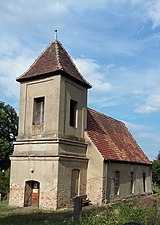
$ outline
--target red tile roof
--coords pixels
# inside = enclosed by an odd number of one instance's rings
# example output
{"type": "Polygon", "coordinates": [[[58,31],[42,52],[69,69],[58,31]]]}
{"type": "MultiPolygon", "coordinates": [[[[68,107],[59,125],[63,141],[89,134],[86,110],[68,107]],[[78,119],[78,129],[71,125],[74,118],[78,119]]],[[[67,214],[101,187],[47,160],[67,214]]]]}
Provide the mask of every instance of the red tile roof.
{"type": "Polygon", "coordinates": [[[22,81],[32,79],[37,79],[37,78],[50,76],[54,74],[57,74],[62,73],[62,74],[70,77],[71,79],[76,81],[80,83],[84,86],[88,88],[91,88],[91,86],[80,73],[76,67],[72,60],[60,42],[56,40],[49,45],[39,57],[24,74],[17,78],[17,81],[21,82],[22,81]]]}
{"type": "Polygon", "coordinates": [[[101,154],[106,160],[116,160],[140,163],[150,164],[149,160],[132,136],[128,130],[124,123],[104,115],[100,113],[88,108],[87,117],[88,120],[87,125],[87,133],[90,138],[101,154]]]}

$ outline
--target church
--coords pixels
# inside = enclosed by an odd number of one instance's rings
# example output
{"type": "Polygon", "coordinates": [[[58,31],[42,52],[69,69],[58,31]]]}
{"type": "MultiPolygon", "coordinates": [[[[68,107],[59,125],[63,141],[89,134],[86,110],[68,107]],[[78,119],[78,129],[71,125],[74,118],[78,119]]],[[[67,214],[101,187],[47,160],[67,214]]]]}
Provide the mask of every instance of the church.
{"type": "Polygon", "coordinates": [[[119,121],[87,107],[87,92],[91,87],[76,67],[74,63],[61,43],[56,39],[46,48],[25,73],[24,73],[16,79],[20,84],[20,101],[19,124],[18,136],[14,144],[14,151],[11,157],[10,193],[9,200],[9,205],[22,207],[33,206],[41,208],[49,208],[56,209],[69,207],[73,205],[74,196],[87,195],[92,204],[99,204],[106,203],[134,196],[152,193],[151,163],[137,143],[123,122],[119,121]]]}

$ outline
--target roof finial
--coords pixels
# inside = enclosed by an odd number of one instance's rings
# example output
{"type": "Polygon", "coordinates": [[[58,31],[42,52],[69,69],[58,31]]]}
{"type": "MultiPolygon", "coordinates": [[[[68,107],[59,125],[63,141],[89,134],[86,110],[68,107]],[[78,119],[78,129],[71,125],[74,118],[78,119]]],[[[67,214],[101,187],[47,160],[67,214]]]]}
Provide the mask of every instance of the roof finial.
{"type": "Polygon", "coordinates": [[[57,34],[58,30],[56,28],[55,31],[55,40],[58,40],[58,38],[57,34]]]}

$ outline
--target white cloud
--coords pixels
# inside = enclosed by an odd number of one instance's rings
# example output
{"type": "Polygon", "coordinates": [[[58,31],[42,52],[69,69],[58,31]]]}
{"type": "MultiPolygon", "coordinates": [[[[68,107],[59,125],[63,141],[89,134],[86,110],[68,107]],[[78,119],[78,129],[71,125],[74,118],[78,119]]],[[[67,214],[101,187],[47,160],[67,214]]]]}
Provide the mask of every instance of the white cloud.
{"type": "MultiPolygon", "coordinates": [[[[108,81],[106,77],[106,75],[100,65],[95,62],[95,61],[91,59],[78,58],[74,60],[74,61],[76,65],[87,80],[88,81],[93,85],[93,90],[100,93],[101,92],[105,93],[111,91],[113,88],[111,84],[108,81]]],[[[107,69],[112,67],[114,65],[108,65],[108,67],[107,69]]]]}
{"type": "Polygon", "coordinates": [[[156,132],[153,128],[142,124],[136,124],[128,122],[125,122],[126,125],[135,139],[141,147],[143,151],[147,154],[148,157],[152,160],[155,158],[159,151],[160,141],[160,133],[156,132]]]}
{"type": "Polygon", "coordinates": [[[153,29],[159,26],[160,26],[160,1],[158,0],[133,0],[131,1],[133,5],[137,5],[137,6],[142,8],[141,12],[143,12],[141,16],[145,20],[151,20],[152,24],[152,27],[153,29]]]}
{"type": "Polygon", "coordinates": [[[146,68],[138,69],[135,64],[135,67],[130,67],[132,68],[122,67],[117,66],[119,65],[111,64],[103,66],[98,64],[92,59],[79,58],[74,61],[80,71],[84,76],[93,86],[89,94],[89,103],[100,108],[103,108],[119,106],[121,107],[127,105],[127,107],[131,107],[132,113],[142,114],[151,113],[160,111],[160,93],[159,88],[160,76],[159,78],[160,71],[159,67],[147,69],[146,68]]]}
{"type": "Polygon", "coordinates": [[[0,58],[4,56],[13,56],[11,55],[17,51],[18,48],[19,50],[20,46],[20,45],[18,41],[10,36],[6,35],[2,33],[1,32],[0,41],[0,58]]]}
{"type": "Polygon", "coordinates": [[[137,124],[128,122],[124,122],[130,131],[137,140],[141,142],[139,143],[146,143],[150,144],[153,143],[159,145],[160,145],[160,135],[159,133],[154,131],[154,128],[141,124],[137,124]]]}
{"type": "Polygon", "coordinates": [[[160,78],[159,73],[160,75],[160,67],[158,66],[155,67],[155,69],[153,65],[150,69],[143,67],[145,68],[139,68],[135,65],[132,67],[122,67],[122,68],[117,65],[113,65],[115,66],[110,68],[108,74],[107,72],[108,77],[108,81],[111,85],[113,87],[112,92],[112,105],[119,105],[120,107],[120,104],[125,106],[126,105],[132,108],[131,110],[137,113],[145,114],[147,113],[160,112],[160,93],[159,88],[160,78]]]}
{"type": "Polygon", "coordinates": [[[48,1],[48,5],[52,5],[52,7],[54,10],[54,12],[57,8],[59,12],[59,9],[64,9],[62,10],[68,11],[72,9],[75,11],[83,11],[88,9],[91,10],[103,9],[105,7],[112,1],[110,0],[86,0],[88,1],[84,0],[79,1],[71,0],[65,0],[67,1],[62,0],[58,0],[53,3],[52,1],[48,1]]]}
{"type": "MultiPolygon", "coordinates": [[[[138,132],[146,131],[146,127],[142,124],[136,124],[128,122],[125,122],[124,120],[124,122],[129,129],[135,132],[135,131],[138,132]]],[[[148,131],[148,128],[147,129],[148,131]]]]}
{"type": "Polygon", "coordinates": [[[143,104],[138,106],[135,110],[135,112],[142,113],[148,114],[146,113],[160,112],[160,92],[158,89],[157,91],[153,91],[152,93],[148,95],[146,99],[145,99],[143,104]]]}
{"type": "Polygon", "coordinates": [[[24,1],[16,0],[12,1],[12,0],[2,1],[1,0],[0,5],[1,18],[2,18],[9,22],[13,22],[19,24],[23,21],[26,21],[34,18],[38,22],[45,20],[49,15],[57,21],[56,17],[63,17],[67,13],[71,13],[72,11],[77,12],[82,12],[87,10],[91,11],[100,10],[107,10],[111,12],[116,15],[121,14],[130,14],[134,13],[134,15],[143,20],[151,20],[154,28],[160,25],[160,1],[158,0],[112,0],[83,0],[79,1],[71,0],[53,0],[55,1],[50,0],[42,1],[37,0],[31,1],[33,0],[24,1]]]}
{"type": "Polygon", "coordinates": [[[35,58],[35,52],[32,51],[22,46],[19,41],[15,39],[10,37],[10,38],[4,36],[0,38],[0,81],[1,97],[2,101],[5,97],[14,97],[18,98],[19,94],[19,87],[17,82],[16,81],[16,77],[20,76],[33,62],[35,58]]]}
{"type": "Polygon", "coordinates": [[[149,7],[147,7],[148,11],[148,15],[149,15],[153,23],[153,28],[157,28],[155,27],[160,26],[160,1],[158,0],[152,0],[150,3],[149,7]]]}
{"type": "Polygon", "coordinates": [[[4,59],[1,59],[0,64],[0,79],[1,95],[2,98],[2,91],[4,96],[7,96],[12,97],[10,96],[17,97],[18,99],[19,93],[19,89],[18,84],[16,81],[16,77],[18,76],[27,69],[33,60],[33,59],[27,57],[22,55],[22,56],[14,58],[15,59],[5,57],[4,59]]]}

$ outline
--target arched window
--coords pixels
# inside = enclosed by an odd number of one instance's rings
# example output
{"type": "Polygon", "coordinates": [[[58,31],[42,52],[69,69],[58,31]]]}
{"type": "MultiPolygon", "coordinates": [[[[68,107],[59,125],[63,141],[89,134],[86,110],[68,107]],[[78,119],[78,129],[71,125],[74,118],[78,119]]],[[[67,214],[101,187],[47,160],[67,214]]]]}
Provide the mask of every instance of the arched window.
{"type": "Polygon", "coordinates": [[[76,169],[74,169],[72,170],[71,179],[71,197],[75,197],[75,196],[79,195],[79,191],[80,181],[80,170],[76,169]]]}

